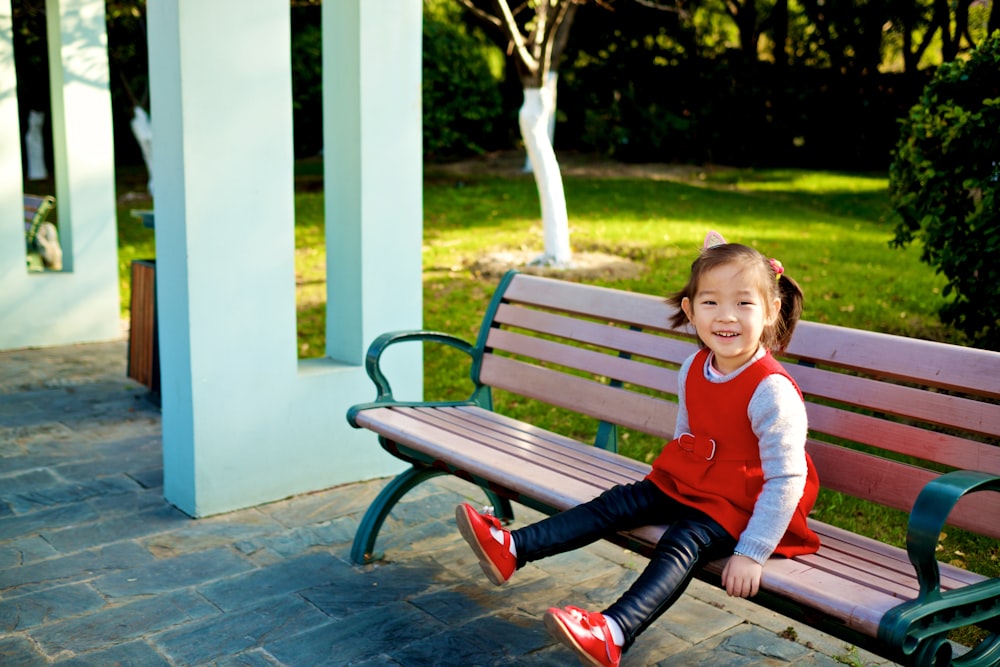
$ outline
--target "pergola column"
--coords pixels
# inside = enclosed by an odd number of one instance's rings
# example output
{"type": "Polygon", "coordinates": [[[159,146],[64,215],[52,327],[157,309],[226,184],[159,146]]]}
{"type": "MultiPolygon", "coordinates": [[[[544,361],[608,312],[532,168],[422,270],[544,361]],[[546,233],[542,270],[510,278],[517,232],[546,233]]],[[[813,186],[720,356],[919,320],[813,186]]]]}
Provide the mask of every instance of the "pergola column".
{"type": "MultiPolygon", "coordinates": [[[[350,405],[374,396],[362,365],[366,343],[383,331],[421,326],[421,241],[420,0],[343,0],[323,4],[325,163],[328,274],[328,357],[299,363],[296,353],[293,162],[289,8],[286,0],[148,0],[155,203],[165,496],[189,515],[205,516],[338,484],[396,472],[400,465],[379,449],[372,434],[350,429],[343,416],[350,405]]],[[[421,396],[422,364],[420,350],[411,349],[394,360],[392,372],[403,395],[421,396]]]]}

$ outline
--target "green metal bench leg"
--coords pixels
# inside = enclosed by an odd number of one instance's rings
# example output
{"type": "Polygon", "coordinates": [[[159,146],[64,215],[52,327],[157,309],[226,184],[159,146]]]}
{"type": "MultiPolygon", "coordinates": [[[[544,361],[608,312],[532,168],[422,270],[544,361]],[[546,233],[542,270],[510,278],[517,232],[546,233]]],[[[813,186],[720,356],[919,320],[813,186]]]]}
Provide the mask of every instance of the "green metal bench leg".
{"type": "Polygon", "coordinates": [[[508,524],[514,520],[514,514],[509,500],[496,494],[492,491],[488,489],[483,489],[490,500],[490,502],[494,509],[494,515],[501,520],[504,524],[508,524]]]}
{"type": "Polygon", "coordinates": [[[359,526],[352,546],[351,559],[354,563],[361,565],[378,560],[378,556],[373,552],[378,533],[384,521],[400,498],[413,488],[424,481],[446,473],[444,470],[415,466],[398,475],[379,493],[367,510],[359,526]]]}
{"type": "MultiPolygon", "coordinates": [[[[434,477],[449,473],[445,470],[419,466],[414,466],[400,474],[387,484],[369,506],[358,528],[351,550],[351,560],[356,564],[363,565],[379,560],[380,556],[373,551],[380,528],[396,503],[410,490],[421,483],[434,477]]],[[[513,511],[509,501],[488,488],[483,489],[494,508],[495,515],[506,523],[513,519],[513,511]]]]}

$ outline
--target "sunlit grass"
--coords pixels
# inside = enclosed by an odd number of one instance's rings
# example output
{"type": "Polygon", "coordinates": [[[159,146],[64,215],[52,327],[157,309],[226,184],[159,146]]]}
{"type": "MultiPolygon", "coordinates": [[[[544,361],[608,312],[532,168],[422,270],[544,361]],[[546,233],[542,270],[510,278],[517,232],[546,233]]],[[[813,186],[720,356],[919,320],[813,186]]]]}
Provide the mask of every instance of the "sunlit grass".
{"type": "MultiPolygon", "coordinates": [[[[664,181],[612,179],[565,179],[573,246],[578,251],[600,251],[636,259],[649,269],[641,278],[616,282],[614,286],[664,295],[680,287],[708,229],[717,230],[730,240],[753,245],[783,262],[789,275],[801,283],[807,295],[805,319],[885,332],[956,341],[957,335],[942,325],[936,313],[943,303],[943,280],[919,261],[919,249],[898,250],[888,247],[893,223],[889,216],[886,180],[861,175],[855,188],[846,175],[836,175],[837,187],[822,187],[822,174],[810,173],[795,177],[783,172],[781,191],[758,191],[738,179],[720,188],[664,181]],[[794,190],[793,183],[811,183],[807,193],[794,190]],[[869,190],[877,182],[881,189],[869,190]]],[[[477,257],[499,249],[543,250],[533,181],[526,179],[483,179],[456,183],[431,183],[425,189],[424,267],[433,273],[469,266],[477,257]]]]}
{"type": "MultiPolygon", "coordinates": [[[[784,170],[735,170],[714,172],[705,181],[679,182],[658,180],[565,178],[573,248],[578,252],[598,251],[630,258],[647,268],[642,277],[606,283],[619,288],[662,294],[677,290],[708,229],[716,229],[728,239],[753,245],[780,259],[806,292],[805,319],[859,328],[958,342],[961,336],[941,324],[939,317],[944,280],[919,261],[919,248],[890,249],[892,224],[885,176],[784,170]]],[[[443,310],[445,325],[460,316],[448,305],[452,303],[475,322],[490,284],[471,277],[467,268],[482,256],[502,250],[543,251],[536,186],[529,175],[508,178],[427,178],[424,193],[425,322],[430,326],[443,310]],[[442,290],[437,281],[447,281],[450,298],[440,305],[434,295],[442,290]]],[[[303,357],[322,356],[324,348],[326,276],[322,192],[312,186],[296,194],[296,276],[299,312],[299,354],[303,357]]],[[[122,314],[128,316],[131,260],[155,257],[154,233],[129,214],[134,209],[151,207],[134,173],[119,186],[119,271],[122,314]]],[[[322,167],[312,163],[299,166],[299,178],[313,181],[322,176],[322,167]]]]}

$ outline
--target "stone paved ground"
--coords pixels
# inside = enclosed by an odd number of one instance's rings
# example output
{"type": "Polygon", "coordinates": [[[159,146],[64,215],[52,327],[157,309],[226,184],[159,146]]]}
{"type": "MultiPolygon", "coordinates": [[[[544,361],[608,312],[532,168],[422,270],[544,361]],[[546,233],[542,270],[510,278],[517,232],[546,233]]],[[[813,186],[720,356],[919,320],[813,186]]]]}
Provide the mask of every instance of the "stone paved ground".
{"type": "MultiPolygon", "coordinates": [[[[380,545],[387,558],[374,566],[358,567],[349,563],[350,542],[363,511],[385,480],[353,484],[207,519],[192,520],[163,501],[159,410],[143,396],[145,389],[125,377],[125,342],[0,353],[0,666],[30,665],[572,665],[576,659],[547,635],[539,619],[548,605],[572,603],[595,608],[610,602],[634,576],[643,559],[605,543],[528,566],[504,588],[487,583],[453,525],[453,507],[469,494],[479,503],[475,489],[455,479],[441,479],[411,493],[387,522],[380,545]]],[[[624,659],[625,667],[648,665],[694,666],[888,664],[796,622],[696,581],[679,603],[648,631],[624,659]]],[[[519,516],[527,520],[538,515],[523,509],[519,516]]]]}

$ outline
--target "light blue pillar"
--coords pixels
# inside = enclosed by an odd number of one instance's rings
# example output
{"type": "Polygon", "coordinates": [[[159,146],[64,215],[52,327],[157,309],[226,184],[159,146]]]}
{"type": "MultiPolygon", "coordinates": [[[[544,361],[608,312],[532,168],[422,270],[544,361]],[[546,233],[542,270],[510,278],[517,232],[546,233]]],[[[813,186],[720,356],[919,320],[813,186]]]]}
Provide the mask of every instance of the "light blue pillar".
{"type": "MultiPolygon", "coordinates": [[[[361,363],[367,342],[381,331],[421,326],[420,1],[345,0],[324,4],[324,68],[327,97],[326,123],[327,247],[331,286],[328,314],[331,330],[348,332],[328,342],[330,358],[299,363],[296,348],[290,16],[287,0],[149,0],[148,7],[154,170],[157,180],[155,207],[164,448],[165,497],[192,516],[205,516],[342,483],[396,472],[400,465],[378,447],[372,434],[349,429],[344,417],[348,405],[374,397],[361,363]],[[353,89],[329,90],[340,75],[354,79],[353,89]],[[332,26],[327,5],[337,5],[332,26]],[[342,45],[341,31],[355,36],[342,45]]],[[[403,395],[421,395],[421,354],[413,350],[399,355],[392,368],[403,395]]]]}
{"type": "Polygon", "coordinates": [[[55,179],[60,240],[63,250],[63,272],[27,273],[23,220],[21,160],[12,41],[10,0],[0,0],[0,349],[69,344],[113,339],[121,336],[117,264],[117,234],[111,108],[103,0],[46,0],[49,51],[55,179]]]}
{"type": "Polygon", "coordinates": [[[420,288],[422,225],[414,216],[422,217],[421,56],[421,3],[417,0],[348,0],[322,4],[323,32],[324,117],[328,302],[334,309],[327,321],[327,349],[331,357],[355,364],[362,363],[365,346],[377,335],[394,328],[392,320],[401,316],[414,323],[421,321],[420,288]]]}

